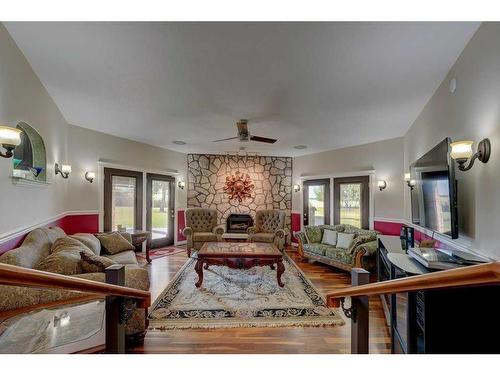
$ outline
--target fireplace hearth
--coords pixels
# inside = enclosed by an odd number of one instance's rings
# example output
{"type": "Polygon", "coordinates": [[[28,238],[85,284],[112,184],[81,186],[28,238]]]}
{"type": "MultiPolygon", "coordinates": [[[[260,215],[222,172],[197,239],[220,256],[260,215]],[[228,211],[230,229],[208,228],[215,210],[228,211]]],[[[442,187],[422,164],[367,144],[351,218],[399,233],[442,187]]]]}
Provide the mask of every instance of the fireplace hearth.
{"type": "Polygon", "coordinates": [[[253,221],[252,217],[248,214],[230,214],[227,219],[226,224],[226,233],[246,233],[247,229],[253,225],[253,221]]]}

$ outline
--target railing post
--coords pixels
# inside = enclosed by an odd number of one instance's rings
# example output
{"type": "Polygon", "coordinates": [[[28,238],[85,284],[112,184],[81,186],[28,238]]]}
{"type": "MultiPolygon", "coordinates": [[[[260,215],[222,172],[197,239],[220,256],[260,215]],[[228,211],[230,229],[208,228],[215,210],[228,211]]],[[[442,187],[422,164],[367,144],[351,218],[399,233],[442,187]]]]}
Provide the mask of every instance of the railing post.
{"type": "MultiPolygon", "coordinates": [[[[366,296],[361,296],[359,297],[353,297],[351,299],[353,315],[351,323],[351,354],[368,354],[369,350],[368,338],[369,336],[369,298],[366,296]]],[[[352,286],[357,286],[367,284],[369,283],[369,277],[370,273],[364,269],[360,268],[353,268],[351,271],[351,282],[352,286]]]]}
{"type": "MultiPolygon", "coordinates": [[[[122,306],[124,301],[123,297],[113,296],[106,296],[106,353],[121,354],[125,353],[125,326],[122,317],[122,306]]],[[[116,264],[107,267],[105,271],[106,279],[106,283],[124,286],[125,282],[125,269],[123,265],[116,264]]]]}

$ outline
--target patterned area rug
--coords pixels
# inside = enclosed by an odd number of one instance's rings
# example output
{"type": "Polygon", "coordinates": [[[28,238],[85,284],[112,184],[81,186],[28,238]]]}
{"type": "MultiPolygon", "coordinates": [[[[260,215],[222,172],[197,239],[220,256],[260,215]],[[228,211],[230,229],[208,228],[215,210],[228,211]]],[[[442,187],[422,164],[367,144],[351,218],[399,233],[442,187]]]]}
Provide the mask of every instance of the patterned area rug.
{"type": "Polygon", "coordinates": [[[247,270],[232,269],[222,266],[210,266],[208,270],[204,270],[204,279],[202,287],[196,288],[197,275],[194,269],[196,259],[189,259],[167,287],[149,309],[149,329],[158,329],[162,330],[196,328],[264,327],[344,325],[344,320],[333,310],[328,308],[322,296],[289,257],[285,253],[284,258],[285,272],[282,277],[285,285],[282,289],[277,285],[276,270],[272,270],[269,266],[257,267],[247,270]]]}
{"type": "MultiPolygon", "coordinates": [[[[187,251],[186,250],[185,248],[181,248],[175,247],[169,246],[171,247],[167,247],[155,249],[151,249],[150,252],[150,257],[151,259],[155,259],[167,256],[172,255],[183,252],[187,251]]],[[[145,253],[137,253],[136,256],[141,260],[146,261],[146,257],[145,253]]]]}

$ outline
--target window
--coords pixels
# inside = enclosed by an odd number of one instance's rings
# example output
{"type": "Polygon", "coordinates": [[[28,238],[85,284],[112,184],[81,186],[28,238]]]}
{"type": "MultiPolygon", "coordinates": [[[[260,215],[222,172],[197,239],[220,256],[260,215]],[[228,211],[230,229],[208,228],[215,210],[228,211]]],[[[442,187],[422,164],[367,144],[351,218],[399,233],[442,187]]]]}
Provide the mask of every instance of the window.
{"type": "Polygon", "coordinates": [[[334,204],[335,210],[334,214],[335,224],[348,224],[360,228],[368,229],[369,223],[369,176],[361,176],[359,177],[334,178],[334,204]]]}
{"type": "Polygon", "coordinates": [[[108,231],[142,229],[142,172],[105,168],[104,171],[105,176],[104,185],[104,230],[108,231]]]}
{"type": "Polygon", "coordinates": [[[46,149],[42,138],[38,132],[29,125],[23,122],[19,122],[16,128],[22,130],[21,137],[21,144],[15,148],[12,163],[13,161],[13,177],[21,179],[46,182],[46,149]]]}
{"type": "Polygon", "coordinates": [[[321,225],[330,223],[330,179],[321,179],[319,180],[309,180],[304,182],[304,225],[321,225]]]}

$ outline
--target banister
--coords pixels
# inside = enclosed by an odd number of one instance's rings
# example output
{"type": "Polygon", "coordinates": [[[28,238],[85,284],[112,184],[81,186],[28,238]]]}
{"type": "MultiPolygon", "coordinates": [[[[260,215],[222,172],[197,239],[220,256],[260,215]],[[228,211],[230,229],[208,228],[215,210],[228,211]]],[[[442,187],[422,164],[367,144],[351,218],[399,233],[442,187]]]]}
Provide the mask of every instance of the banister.
{"type": "Polygon", "coordinates": [[[332,307],[339,307],[340,304],[339,299],[343,297],[355,297],[418,291],[422,290],[439,289],[455,287],[494,284],[500,284],[500,261],[478,265],[463,267],[449,270],[439,271],[423,275],[413,276],[395,280],[391,280],[347,288],[330,293],[326,296],[328,305],[332,307]]]}
{"type": "Polygon", "coordinates": [[[26,287],[37,287],[46,288],[65,289],[79,292],[95,294],[107,296],[116,296],[134,298],[140,299],[147,303],[150,301],[150,292],[142,290],[85,279],[26,268],[5,264],[0,264],[0,285],[6,285],[26,287]]]}

